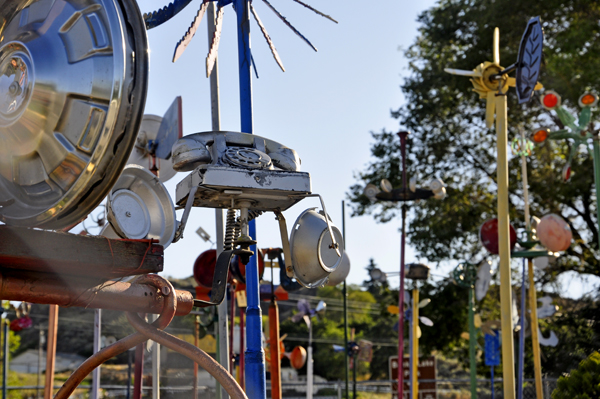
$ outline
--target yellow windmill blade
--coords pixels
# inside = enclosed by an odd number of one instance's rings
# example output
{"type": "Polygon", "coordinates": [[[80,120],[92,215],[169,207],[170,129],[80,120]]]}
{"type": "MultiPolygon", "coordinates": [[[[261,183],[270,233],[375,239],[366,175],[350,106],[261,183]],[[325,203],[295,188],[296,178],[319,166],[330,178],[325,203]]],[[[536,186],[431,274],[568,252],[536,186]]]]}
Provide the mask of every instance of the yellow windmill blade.
{"type": "Polygon", "coordinates": [[[510,87],[516,87],[516,79],[511,77],[508,77],[507,80],[507,85],[510,87]]]}
{"type": "Polygon", "coordinates": [[[488,91],[487,93],[486,108],[486,124],[488,128],[488,129],[492,127],[494,123],[496,103],[495,92],[493,91],[488,91]]]}
{"type": "Polygon", "coordinates": [[[499,29],[497,26],[494,31],[493,42],[493,63],[497,65],[500,65],[499,41],[499,29]]]}
{"type": "Polygon", "coordinates": [[[469,70],[463,70],[450,68],[446,68],[443,70],[447,73],[455,75],[464,76],[478,77],[482,77],[482,75],[479,71],[475,70],[467,71],[469,70]]]}

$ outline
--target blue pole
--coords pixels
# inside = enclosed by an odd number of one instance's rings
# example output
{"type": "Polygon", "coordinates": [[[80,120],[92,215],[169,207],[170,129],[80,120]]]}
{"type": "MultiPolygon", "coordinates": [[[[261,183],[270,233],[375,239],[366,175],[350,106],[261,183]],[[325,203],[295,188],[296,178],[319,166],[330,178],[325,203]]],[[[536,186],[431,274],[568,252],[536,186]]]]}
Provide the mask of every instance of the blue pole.
{"type": "MultiPolygon", "coordinates": [[[[262,346],[262,314],[259,299],[259,278],[257,256],[253,255],[246,267],[246,280],[247,308],[246,312],[247,322],[246,326],[247,348],[245,352],[246,380],[246,393],[249,399],[266,399],[266,382],[264,352],[262,346]]],[[[252,102],[251,61],[249,0],[235,0],[234,4],[237,16],[240,101],[241,132],[253,134],[252,102]]],[[[256,240],[256,233],[255,220],[249,222],[249,235],[256,240]]],[[[250,248],[256,253],[256,245],[250,248]]]]}
{"type": "Polygon", "coordinates": [[[518,368],[517,395],[517,399],[522,399],[523,393],[523,381],[524,355],[525,333],[525,306],[526,288],[525,284],[526,278],[526,270],[525,266],[526,262],[526,258],[523,258],[522,277],[521,298],[520,323],[519,346],[518,362],[519,362],[518,368]]]}
{"type": "Polygon", "coordinates": [[[494,367],[492,364],[491,369],[491,399],[493,399],[495,398],[494,389],[494,367]]]}

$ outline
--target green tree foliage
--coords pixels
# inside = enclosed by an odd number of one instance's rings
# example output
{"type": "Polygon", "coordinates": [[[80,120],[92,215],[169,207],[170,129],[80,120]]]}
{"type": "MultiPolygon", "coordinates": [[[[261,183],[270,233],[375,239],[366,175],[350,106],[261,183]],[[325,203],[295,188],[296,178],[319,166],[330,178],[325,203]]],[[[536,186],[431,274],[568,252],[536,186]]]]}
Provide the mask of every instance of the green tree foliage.
{"type": "MultiPolygon", "coordinates": [[[[408,234],[411,244],[421,256],[433,261],[480,258],[486,255],[479,242],[477,232],[483,222],[496,216],[496,134],[485,127],[485,102],[474,93],[469,79],[444,73],[446,67],[470,70],[482,62],[492,60],[492,40],[494,27],[500,27],[501,65],[507,66],[515,62],[522,34],[530,17],[540,15],[545,33],[543,64],[539,81],[562,94],[564,106],[578,113],[577,99],[588,89],[600,90],[600,75],[596,72],[600,66],[600,3],[594,0],[511,1],[507,0],[442,0],[419,16],[420,33],[415,42],[405,53],[409,61],[409,76],[401,86],[407,104],[392,113],[404,130],[410,130],[408,172],[423,186],[433,177],[441,177],[448,185],[448,195],[444,201],[428,200],[412,206],[408,234]]],[[[570,144],[564,140],[537,146],[529,160],[529,172],[531,213],[540,217],[548,213],[558,213],[568,221],[573,231],[574,243],[542,278],[547,280],[566,270],[600,275],[597,222],[591,156],[582,148],[572,164],[573,176],[568,183],[562,182],[561,171],[567,159],[570,144]]],[[[353,216],[371,214],[380,222],[386,222],[398,214],[399,204],[370,201],[362,194],[367,183],[378,184],[383,177],[389,179],[395,187],[401,187],[399,140],[394,132],[373,133],[372,162],[356,175],[357,181],[348,194],[353,206],[353,216]]],[[[522,130],[528,133],[539,127],[549,126],[556,130],[558,120],[540,106],[538,92],[529,104],[517,105],[516,95],[512,88],[508,95],[509,141],[522,130]]],[[[524,225],[520,160],[515,156],[510,162],[510,222],[518,228],[524,225]]],[[[597,128],[600,124],[593,122],[591,128],[597,128]]]]}
{"type": "Polygon", "coordinates": [[[600,353],[594,352],[589,358],[582,361],[577,369],[572,371],[568,377],[560,377],[558,381],[557,388],[552,394],[552,399],[590,399],[600,397],[600,353]]]}

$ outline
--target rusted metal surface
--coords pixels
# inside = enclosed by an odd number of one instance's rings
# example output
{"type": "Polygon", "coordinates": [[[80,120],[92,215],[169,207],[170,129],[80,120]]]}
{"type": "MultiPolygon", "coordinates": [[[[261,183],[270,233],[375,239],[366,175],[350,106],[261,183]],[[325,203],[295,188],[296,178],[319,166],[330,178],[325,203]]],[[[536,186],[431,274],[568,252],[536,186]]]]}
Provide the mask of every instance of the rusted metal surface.
{"type": "Polygon", "coordinates": [[[127,317],[129,321],[138,332],[142,333],[148,338],[175,351],[184,355],[196,362],[205,370],[215,378],[228,393],[232,399],[247,399],[246,395],[240,386],[230,374],[217,362],[204,351],[174,336],[156,328],[144,322],[136,313],[128,312],[127,317]]]}
{"type": "MultiPolygon", "coordinates": [[[[120,281],[103,281],[70,276],[62,276],[46,273],[39,273],[0,269],[0,299],[6,300],[23,301],[41,304],[54,304],[64,307],[78,307],[108,309],[159,314],[163,310],[165,296],[174,292],[177,300],[176,315],[186,315],[193,309],[193,295],[187,291],[175,290],[171,287],[166,285],[160,289],[146,283],[132,283],[120,281]],[[169,293],[164,292],[165,288],[169,293]]],[[[143,281],[167,281],[156,275],[145,275],[143,281]]]]}
{"type": "MultiPolygon", "coordinates": [[[[137,345],[149,339],[141,333],[134,333],[101,350],[93,355],[80,365],[67,380],[58,392],[54,399],[65,399],[69,397],[85,377],[97,367],[109,359],[120,354],[137,345]]],[[[161,290],[165,292],[162,311],[159,318],[152,324],[158,328],[166,328],[176,314],[177,300],[176,296],[172,294],[174,290],[170,282],[157,275],[148,275],[138,278],[139,285],[151,284],[156,291],[161,290]]]]}
{"type": "Polygon", "coordinates": [[[149,339],[178,352],[193,360],[217,379],[233,399],[247,399],[246,395],[231,375],[204,351],[161,330],[167,326],[175,315],[178,306],[177,297],[171,284],[160,276],[148,275],[140,278],[139,284],[152,284],[155,290],[164,293],[163,310],[158,319],[151,325],[144,322],[137,313],[127,312],[127,318],[138,332],[118,341],[96,353],[84,362],[68,379],[56,395],[55,399],[67,399],[88,374],[105,361],[149,339]]]}
{"type": "Polygon", "coordinates": [[[41,272],[104,278],[113,278],[159,272],[163,271],[163,247],[150,240],[130,240],[110,239],[103,237],[87,236],[0,225],[0,267],[41,272]]]}

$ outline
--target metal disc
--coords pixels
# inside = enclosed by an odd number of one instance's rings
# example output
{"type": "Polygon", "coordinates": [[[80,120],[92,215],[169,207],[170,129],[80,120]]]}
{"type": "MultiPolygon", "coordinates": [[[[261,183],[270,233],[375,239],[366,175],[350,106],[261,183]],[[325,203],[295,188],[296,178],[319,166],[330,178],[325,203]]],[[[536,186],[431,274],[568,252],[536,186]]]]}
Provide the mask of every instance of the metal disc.
{"type": "Polygon", "coordinates": [[[142,239],[146,237],[150,230],[150,215],[147,207],[141,197],[130,190],[122,189],[111,194],[110,203],[110,211],[108,214],[109,220],[119,235],[125,237],[132,239],[142,239]]]}
{"type": "MultiPolygon", "coordinates": [[[[163,118],[159,116],[147,114],[143,116],[134,148],[131,153],[129,158],[126,164],[135,164],[143,167],[149,170],[152,166],[152,158],[146,149],[149,140],[155,140],[163,118]]],[[[166,160],[156,157],[156,165],[158,169],[158,176],[160,181],[164,183],[176,175],[177,172],[173,169],[173,156],[166,160]]]]}
{"type": "Polygon", "coordinates": [[[148,74],[147,38],[142,17],[134,1],[120,0],[15,0],[2,2],[0,9],[0,221],[12,225],[60,229],[77,224],[102,201],[118,177],[132,149],[145,103],[148,74]]]}

